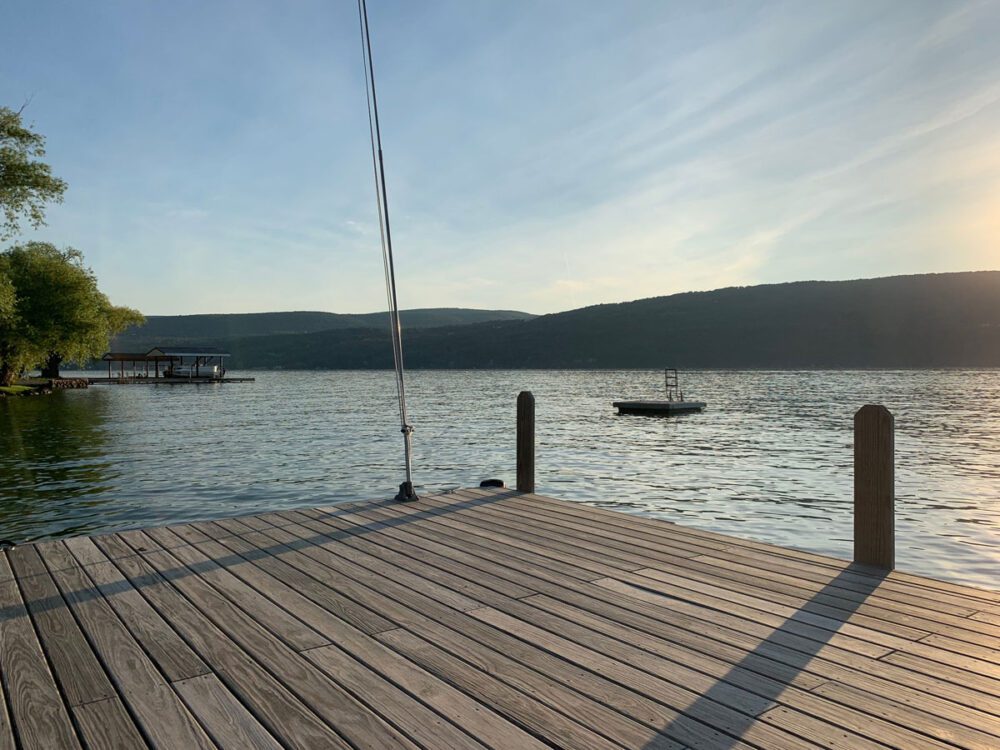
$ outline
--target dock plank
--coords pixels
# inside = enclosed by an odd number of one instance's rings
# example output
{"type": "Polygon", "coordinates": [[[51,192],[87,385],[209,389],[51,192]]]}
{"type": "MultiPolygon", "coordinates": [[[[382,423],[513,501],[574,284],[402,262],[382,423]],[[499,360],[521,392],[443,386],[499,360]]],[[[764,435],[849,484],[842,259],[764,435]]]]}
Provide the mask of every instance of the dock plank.
{"type": "MultiPolygon", "coordinates": [[[[688,582],[696,588],[702,587],[706,582],[733,592],[733,596],[743,596],[744,592],[767,597],[767,600],[779,603],[799,603],[794,594],[803,592],[786,593],[781,587],[761,588],[761,583],[734,582],[730,583],[727,578],[702,572],[691,566],[685,564],[686,560],[673,558],[668,573],[654,568],[631,571],[641,575],[668,575],[678,583],[688,582]]],[[[923,630],[900,623],[869,616],[859,612],[857,606],[852,607],[848,605],[834,606],[819,601],[817,597],[811,597],[802,611],[839,619],[842,612],[847,611],[851,622],[857,622],[873,629],[892,635],[916,640],[929,634],[928,630],[923,630]]],[[[887,639],[887,646],[897,647],[901,644],[887,639]]],[[[587,538],[580,538],[582,544],[587,538]]]]}
{"type": "Polygon", "coordinates": [[[501,717],[486,705],[476,701],[383,645],[378,640],[355,637],[342,643],[343,649],[333,646],[314,649],[305,655],[328,673],[343,674],[344,654],[348,652],[356,659],[362,660],[393,683],[413,695],[482,743],[540,750],[545,746],[533,737],[501,717]]]}
{"type": "Polygon", "coordinates": [[[976,690],[932,678],[926,680],[924,675],[881,661],[878,657],[892,653],[888,650],[874,658],[844,650],[820,648],[815,643],[796,635],[784,632],[779,625],[775,627],[759,626],[755,622],[714,609],[700,611],[700,605],[690,605],[674,598],[609,580],[598,584],[622,595],[621,606],[625,609],[645,615],[654,620],[670,616],[673,611],[681,609],[696,623],[700,621],[704,630],[709,633],[720,622],[733,632],[752,632],[762,640],[753,652],[767,654],[791,664],[849,681],[860,679],[866,674],[878,676],[887,681],[886,688],[896,689],[901,685],[913,685],[928,694],[952,701],[957,705],[971,707],[980,712],[996,715],[999,708],[996,700],[976,690]],[[653,605],[645,610],[642,605],[653,605]]]}
{"type": "MultiPolygon", "coordinates": [[[[469,657],[468,645],[476,642],[450,629],[443,622],[454,625],[447,616],[462,617],[442,605],[431,608],[441,620],[433,620],[403,606],[397,598],[390,598],[349,579],[340,577],[336,571],[318,565],[311,559],[290,549],[279,553],[288,561],[316,574],[311,589],[330,587],[348,591],[367,606],[423,631],[451,653],[460,652],[467,661],[489,664],[488,673],[518,683],[526,677],[533,700],[556,701],[565,689],[559,681],[543,682],[544,690],[540,690],[538,680],[531,680],[535,673],[524,669],[520,675],[512,676],[513,662],[508,661],[502,670],[493,668],[501,654],[491,652],[492,659],[477,652],[475,656],[469,657]]],[[[564,704],[577,719],[595,726],[616,726],[616,720],[620,724],[622,717],[608,711],[602,704],[587,700],[584,696],[578,694],[564,704]]],[[[570,730],[561,723],[555,728],[549,727],[553,717],[544,710],[536,710],[533,722],[528,722],[534,732],[545,735],[547,731],[556,737],[564,736],[570,730]]],[[[476,621],[459,621],[456,626],[463,633],[476,632],[476,621]]],[[[247,536],[265,547],[274,543],[265,536],[255,534],[247,536]]],[[[452,670],[441,677],[454,684],[463,684],[452,670]]],[[[503,644],[504,651],[517,650],[517,641],[503,644]]],[[[257,565],[265,564],[266,559],[253,556],[257,565]]],[[[435,673],[433,665],[414,659],[435,673]]],[[[648,730],[641,731],[643,737],[656,736],[648,730]]],[[[459,666],[457,675],[466,675],[465,671],[459,666]]],[[[496,708],[498,704],[491,700],[490,705],[496,708]]],[[[338,645],[345,646],[345,641],[341,640],[338,645]]],[[[224,540],[229,545],[233,540],[224,540]]],[[[525,705],[532,705],[529,699],[525,705]]]]}
{"type": "Polygon", "coordinates": [[[49,574],[37,551],[50,545],[19,546],[9,551],[9,560],[19,582],[26,605],[31,615],[55,677],[70,707],[113,697],[115,693],[110,681],[49,574]]]}
{"type": "Polygon", "coordinates": [[[240,564],[239,558],[229,554],[220,561],[214,560],[196,547],[185,545],[169,549],[172,555],[191,570],[197,571],[197,575],[253,619],[294,650],[300,651],[328,644],[329,639],[271,601],[259,591],[243,582],[232,569],[240,564]]]}
{"type": "MultiPolygon", "coordinates": [[[[647,611],[633,599],[622,596],[603,596],[595,591],[581,591],[578,583],[563,581],[561,586],[540,582],[535,585],[555,598],[625,623],[676,642],[689,644],[709,654],[719,653],[726,643],[755,651],[743,660],[742,665],[772,674],[775,662],[825,678],[834,678],[854,684],[864,684],[868,689],[879,692],[891,692],[909,705],[918,705],[931,712],[965,711],[965,719],[992,730],[997,728],[995,719],[941,700],[937,696],[983,708],[996,705],[980,692],[921,678],[917,674],[877,661],[871,661],[826,644],[818,648],[809,640],[781,631],[768,634],[772,629],[711,609],[700,612],[698,608],[676,599],[636,592],[640,597],[666,604],[670,609],[659,608],[647,611]],[[751,638],[755,634],[768,639],[762,643],[751,638]]],[[[730,652],[734,662],[740,654],[738,650],[730,652]]]]}
{"type": "Polygon", "coordinates": [[[738,750],[887,748],[985,750],[1000,747],[1000,593],[893,571],[888,574],[825,556],[507,489],[476,488],[431,495],[412,503],[362,502],[289,510],[40,543],[0,552],[0,750],[7,747],[300,748],[610,748],[738,750]]]}
{"type": "MultiPolygon", "coordinates": [[[[986,697],[978,692],[921,679],[910,672],[899,670],[878,662],[860,663],[850,655],[838,654],[838,648],[824,645],[817,652],[808,639],[804,640],[804,646],[799,645],[800,638],[781,631],[770,639],[801,649],[810,656],[808,663],[815,666],[817,672],[826,677],[836,677],[851,683],[861,681],[870,686],[876,684],[880,691],[895,690],[907,705],[919,705],[923,703],[940,708],[942,704],[935,696],[940,695],[950,699],[970,702],[981,707],[981,702],[986,697]],[[841,662],[848,661],[856,671],[844,668],[823,658],[828,653],[829,657],[841,662]],[[907,688],[910,683],[922,689],[918,691],[907,688]],[[874,677],[869,672],[875,672],[880,676],[874,677]],[[896,680],[895,684],[886,680],[896,680]]],[[[761,659],[754,656],[747,663],[758,667],[770,657],[801,669],[803,657],[777,643],[766,643],[766,650],[761,659]]],[[[711,616],[701,623],[695,621],[691,628],[694,633],[711,632],[718,626],[713,620],[724,616],[717,611],[707,610],[711,616]]],[[[736,621],[729,633],[730,638],[747,631],[753,632],[753,623],[736,621]]],[[[597,589],[589,592],[585,597],[577,598],[577,603],[584,602],[581,606],[592,608],[591,602],[602,599],[597,589]]],[[[573,582],[563,582],[562,586],[547,589],[555,596],[565,596],[567,589],[573,586],[573,582]]],[[[992,726],[992,718],[981,716],[975,712],[968,712],[984,726],[992,726]]],[[[714,652],[718,647],[708,649],[709,654],[714,652]]],[[[881,654],[889,653],[884,649],[881,654]]]]}
{"type": "Polygon", "coordinates": [[[177,634],[168,623],[133,587],[117,567],[105,558],[96,545],[85,536],[64,541],[67,549],[84,568],[96,585],[98,590],[127,626],[135,638],[170,682],[209,673],[210,669],[201,658],[197,656],[177,634]]]}
{"type": "Polygon", "coordinates": [[[323,622],[332,616],[366,633],[371,634],[395,628],[397,624],[350,599],[337,590],[315,586],[315,580],[277,556],[262,551],[241,537],[230,536],[221,539],[221,546],[233,553],[238,554],[250,561],[262,572],[258,575],[248,568],[241,569],[241,573],[251,584],[263,574],[269,580],[284,582],[289,593],[282,594],[287,598],[295,598],[291,595],[296,593],[311,604],[300,605],[285,601],[283,606],[296,608],[298,616],[306,622],[313,622],[313,627],[324,628],[323,622]],[[315,622],[317,616],[321,622],[315,622]],[[319,614],[312,614],[318,610],[319,614]]]}
{"type": "Polygon", "coordinates": [[[172,685],[191,711],[200,721],[220,748],[227,750],[240,750],[251,748],[259,750],[280,750],[281,745],[233,695],[214,674],[205,674],[177,681],[172,685]]]}
{"type": "MultiPolygon", "coordinates": [[[[455,614],[444,601],[436,600],[433,594],[434,590],[425,589],[421,592],[414,589],[407,590],[393,583],[395,601],[401,602],[412,602],[424,612],[433,611],[439,623],[455,614]],[[427,600],[432,599],[438,606],[434,607],[427,600]]],[[[377,586],[377,581],[370,576],[373,571],[363,571],[351,561],[323,555],[320,551],[319,559],[343,573],[356,576],[359,581],[370,580],[370,585],[377,586]]],[[[289,534],[307,538],[310,533],[308,529],[294,525],[287,525],[279,529],[271,529],[270,536],[278,538],[289,534]]],[[[686,727],[689,723],[685,717],[678,717],[678,727],[686,727]]],[[[702,732],[712,732],[711,729],[695,722],[702,732]]],[[[659,710],[662,714],[665,707],[661,704],[659,710]]],[[[458,625],[466,629],[468,625],[458,625]]],[[[788,746],[800,746],[793,743],[788,746]]],[[[780,743],[776,746],[786,746],[780,743]]],[[[681,693],[674,693],[675,697],[681,693]]]]}
{"type": "Polygon", "coordinates": [[[89,748],[145,748],[149,746],[125,708],[118,696],[73,707],[73,714],[79,727],[82,738],[89,748]]]}
{"type": "Polygon", "coordinates": [[[144,555],[145,559],[212,622],[273,674],[282,674],[282,683],[313,711],[356,747],[379,749],[402,748],[412,750],[414,745],[361,703],[350,693],[242,610],[171,554],[174,550],[160,550],[144,555]]]}
{"type": "MultiPolygon", "coordinates": [[[[673,664],[673,671],[681,673],[677,675],[683,682],[698,682],[701,676],[686,669],[680,662],[673,664]]],[[[752,696],[743,696],[743,700],[752,700],[752,696]]],[[[706,685],[711,683],[705,682],[710,678],[707,678],[701,682],[706,685]]],[[[511,603],[508,607],[515,607],[515,603],[511,603]]],[[[690,653],[687,658],[691,658],[690,653]]]]}
{"type": "MultiPolygon", "coordinates": [[[[6,691],[3,684],[3,680],[0,680],[0,750],[13,750],[15,743],[12,724],[7,706],[6,691]]],[[[0,581],[0,586],[5,582],[0,581]]]]}
{"type": "MultiPolygon", "coordinates": [[[[880,652],[876,649],[874,656],[875,655],[884,654],[888,653],[888,649],[882,648],[884,649],[880,652]]],[[[414,527],[411,531],[415,532],[417,531],[414,527]]],[[[565,584],[565,583],[562,585],[572,585],[570,584],[565,584]]],[[[535,584],[528,584],[530,585],[534,585],[538,586],[535,584]]]]}
{"type": "MultiPolygon", "coordinates": [[[[757,583],[776,581],[794,588],[816,591],[830,589],[826,595],[832,604],[842,599],[840,606],[867,599],[871,592],[870,586],[803,568],[782,566],[769,558],[731,558],[732,547],[723,551],[718,545],[678,543],[676,536],[668,537],[648,535],[643,531],[633,531],[636,537],[644,538],[666,550],[682,550],[683,554],[672,558],[669,564],[713,572],[721,578],[728,578],[745,583],[763,575],[764,580],[757,583]]],[[[968,627],[964,620],[975,611],[971,606],[957,606],[937,598],[921,597],[895,592],[891,587],[891,581],[886,581],[880,590],[879,607],[914,616],[925,617],[959,627],[968,627]]],[[[558,512],[546,505],[519,498],[510,503],[528,516],[549,523],[564,523],[567,516],[565,512],[558,512]]],[[[568,517],[580,524],[599,531],[604,523],[604,519],[574,513],[568,517]]]]}
{"type": "Polygon", "coordinates": [[[748,739],[752,742],[761,742],[768,748],[797,748],[808,746],[782,730],[757,723],[753,717],[765,709],[764,704],[744,704],[742,711],[733,710],[713,697],[700,701],[698,694],[564,638],[490,608],[483,608],[470,614],[502,631],[538,646],[594,673],[631,688],[660,704],[660,711],[671,737],[687,745],[698,746],[733,742],[723,737],[748,739]]]}
{"type": "Polygon", "coordinates": [[[529,697],[493,678],[453,658],[407,631],[401,629],[380,634],[378,638],[443,678],[490,702],[527,729],[560,746],[598,750],[610,750],[617,747],[615,743],[578,724],[547,707],[539,705],[529,697]]]}
{"type": "Polygon", "coordinates": [[[43,750],[51,748],[80,748],[79,743],[66,706],[49,669],[48,664],[8,561],[8,551],[0,551],[0,574],[8,574],[0,583],[0,608],[2,627],[0,634],[0,670],[10,711],[12,726],[21,747],[43,750]]]}
{"type": "MultiPolygon", "coordinates": [[[[255,566],[237,566],[232,569],[242,578],[274,597],[274,601],[299,613],[305,619],[313,622],[317,628],[338,632],[337,647],[321,647],[304,652],[305,656],[333,676],[346,674],[339,652],[342,648],[355,658],[371,664],[373,668],[425,702],[431,701],[440,713],[458,714],[453,717],[459,725],[493,736],[516,738],[518,746],[531,747],[536,743],[532,738],[490,712],[486,707],[473,702],[444,683],[434,680],[430,676],[366,636],[365,632],[357,629],[331,612],[323,609],[288,587],[276,586],[276,579],[255,566]]],[[[225,547],[213,543],[200,546],[219,555],[225,547]]],[[[223,541],[246,553],[250,545],[237,545],[232,538],[223,541]]],[[[248,554],[248,560],[259,556],[248,554]]]]}
{"type": "Polygon", "coordinates": [[[420,700],[413,700],[409,694],[376,672],[339,649],[332,647],[311,650],[309,657],[314,664],[336,680],[388,722],[402,730],[406,737],[425,747],[439,747],[443,750],[483,750],[484,745],[433,710],[420,700]]]}
{"type": "MultiPolygon", "coordinates": [[[[281,517],[324,535],[342,539],[347,545],[376,556],[387,562],[408,567],[416,560],[413,548],[397,544],[390,534],[379,535],[376,543],[367,538],[380,530],[383,524],[377,522],[357,525],[344,518],[333,518],[321,523],[308,514],[296,512],[284,512],[281,517]]],[[[469,568],[451,556],[423,557],[430,565],[421,569],[422,577],[444,585],[476,601],[487,601],[496,596],[516,598],[529,595],[533,592],[480,571],[472,575],[469,568]]]]}
{"type": "MultiPolygon", "coordinates": [[[[799,566],[803,570],[838,572],[849,566],[845,561],[823,555],[676,524],[636,514],[618,512],[588,504],[564,501],[533,494],[524,494],[514,498],[515,502],[533,502],[559,512],[572,514],[585,513],[599,518],[607,524],[667,538],[679,543],[697,544],[708,551],[720,550],[758,560],[771,560],[799,566]]],[[[866,582],[877,581],[888,591],[918,596],[930,600],[956,603],[961,606],[977,608],[1000,608],[1000,592],[917,576],[896,569],[887,580],[880,572],[858,566],[850,573],[853,579],[866,582]]],[[[474,489],[465,491],[480,496],[501,496],[511,493],[503,490],[474,489]]]]}
{"type": "MultiPolygon", "coordinates": [[[[521,645],[516,639],[508,638],[468,617],[417,592],[389,584],[389,596],[350,578],[338,566],[338,558],[323,558],[332,568],[319,563],[310,555],[304,555],[290,550],[284,557],[291,563],[301,566],[316,576],[316,580],[350,592],[352,597],[419,632],[421,636],[437,643],[449,652],[456,650],[471,642],[466,636],[473,634],[480,642],[487,642],[504,653],[521,653],[521,645]]],[[[639,712],[651,726],[655,726],[662,716],[662,707],[626,690],[603,690],[594,686],[611,685],[599,677],[582,673],[542,651],[534,650],[528,662],[542,662],[555,672],[557,679],[548,684],[545,693],[530,691],[534,699],[546,702],[560,699],[559,684],[585,684],[589,693],[600,695],[602,700],[633,712],[639,712]]],[[[593,743],[592,734],[582,734],[555,715],[535,707],[530,721],[517,715],[518,698],[501,689],[501,693],[491,692],[491,705],[515,712],[508,716],[536,732],[555,740],[569,733],[593,743]]],[[[601,703],[588,704],[580,695],[556,707],[565,711],[582,712],[582,724],[600,714],[601,703]]],[[[469,678],[459,663],[453,663],[446,679],[471,689],[476,683],[463,683],[461,678],[469,678]]],[[[256,535],[257,544],[269,545],[269,537],[256,535]]],[[[478,655],[471,660],[480,664],[483,660],[478,655]]],[[[498,674],[509,680],[509,671],[498,674]]],[[[425,667],[434,668],[422,661],[425,667]]]]}
{"type": "MultiPolygon", "coordinates": [[[[880,606],[860,604],[859,595],[843,599],[816,586],[811,587],[791,586],[791,576],[784,581],[775,581],[772,576],[762,575],[759,570],[753,574],[735,574],[729,571],[720,575],[719,571],[700,562],[668,555],[669,575],[673,578],[679,574],[697,586],[708,583],[738,592],[750,592],[766,597],[770,601],[795,605],[804,594],[809,594],[808,611],[839,618],[844,611],[849,613],[851,622],[863,624],[873,629],[915,640],[929,635],[928,627],[934,627],[933,621],[911,615],[905,612],[898,613],[880,606]]],[[[944,622],[949,625],[963,627],[968,619],[954,616],[944,622]]],[[[567,534],[574,535],[573,527],[560,524],[554,528],[564,529],[567,534]]],[[[529,514],[530,518],[545,521],[545,516],[533,516],[529,514]]],[[[582,542],[586,542],[587,536],[577,537],[582,542]]],[[[1000,634],[982,630],[987,634],[993,636],[1000,634]]]]}
{"type": "Polygon", "coordinates": [[[191,604],[148,562],[139,555],[120,557],[115,561],[123,573],[153,606],[165,617],[169,617],[175,629],[224,682],[229,690],[287,747],[303,750],[319,747],[350,750],[350,746],[331,728],[299,700],[274,676],[253,659],[191,604]]]}
{"type": "Polygon", "coordinates": [[[53,543],[44,547],[44,558],[63,596],[86,632],[96,654],[107,667],[123,700],[136,717],[144,733],[154,747],[214,748],[214,745],[171,689],[166,680],[104,598],[94,583],[65,547],[53,543]]]}

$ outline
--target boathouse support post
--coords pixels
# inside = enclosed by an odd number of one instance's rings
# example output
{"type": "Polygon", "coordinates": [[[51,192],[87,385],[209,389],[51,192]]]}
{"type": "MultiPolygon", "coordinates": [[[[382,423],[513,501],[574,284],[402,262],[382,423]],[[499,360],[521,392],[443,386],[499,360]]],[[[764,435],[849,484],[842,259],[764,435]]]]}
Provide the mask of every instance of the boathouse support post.
{"type": "Polygon", "coordinates": [[[857,411],[854,417],[854,562],[892,570],[895,563],[894,514],[894,416],[885,406],[867,404],[857,411]]]}
{"type": "Polygon", "coordinates": [[[517,399],[517,418],[516,431],[517,435],[516,456],[516,489],[520,492],[533,493],[535,489],[535,402],[533,394],[529,391],[521,391],[517,399]]]}

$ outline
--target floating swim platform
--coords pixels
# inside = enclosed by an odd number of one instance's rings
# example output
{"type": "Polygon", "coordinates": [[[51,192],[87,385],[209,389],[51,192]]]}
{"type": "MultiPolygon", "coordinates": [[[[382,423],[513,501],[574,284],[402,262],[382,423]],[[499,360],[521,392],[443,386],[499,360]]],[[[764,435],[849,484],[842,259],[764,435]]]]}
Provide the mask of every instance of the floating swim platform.
{"type": "Polygon", "coordinates": [[[684,413],[699,412],[706,408],[706,403],[693,401],[633,400],[629,401],[616,401],[611,404],[618,409],[618,414],[663,415],[684,413]]]}
{"type": "Polygon", "coordinates": [[[665,415],[698,412],[702,411],[706,406],[706,402],[686,401],[680,386],[676,368],[666,368],[664,372],[665,400],[632,400],[612,402],[612,406],[618,409],[618,414],[657,415],[665,415]]]}

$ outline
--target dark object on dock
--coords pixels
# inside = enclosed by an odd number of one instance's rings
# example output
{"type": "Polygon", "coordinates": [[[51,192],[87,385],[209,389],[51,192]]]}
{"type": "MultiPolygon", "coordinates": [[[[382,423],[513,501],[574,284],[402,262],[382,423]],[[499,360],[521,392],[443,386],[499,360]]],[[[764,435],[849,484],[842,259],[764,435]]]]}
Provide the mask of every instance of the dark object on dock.
{"type": "Polygon", "coordinates": [[[487,479],[480,482],[480,488],[506,488],[505,480],[497,479],[487,479]]]}
{"type": "Polygon", "coordinates": [[[399,486],[399,490],[394,499],[401,502],[412,502],[419,499],[413,487],[412,482],[408,481],[404,481],[399,486]]]}
{"type": "Polygon", "coordinates": [[[618,401],[613,402],[612,406],[618,409],[619,414],[651,415],[652,416],[699,412],[705,408],[706,403],[695,401],[685,401],[683,393],[679,387],[678,375],[675,368],[664,369],[666,400],[640,400],[618,401]]]}

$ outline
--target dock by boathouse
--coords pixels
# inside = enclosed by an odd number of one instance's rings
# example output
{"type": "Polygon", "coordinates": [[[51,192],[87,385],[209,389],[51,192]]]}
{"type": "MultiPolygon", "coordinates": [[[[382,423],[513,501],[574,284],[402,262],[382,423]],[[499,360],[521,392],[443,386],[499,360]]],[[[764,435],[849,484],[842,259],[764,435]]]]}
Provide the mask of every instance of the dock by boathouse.
{"type": "Polygon", "coordinates": [[[107,352],[101,359],[107,363],[108,373],[106,378],[89,378],[91,384],[110,383],[147,383],[151,382],[176,383],[239,382],[254,380],[250,378],[226,378],[226,360],[232,355],[218,348],[186,346],[175,347],[159,346],[144,353],[128,352],[107,352]]]}

